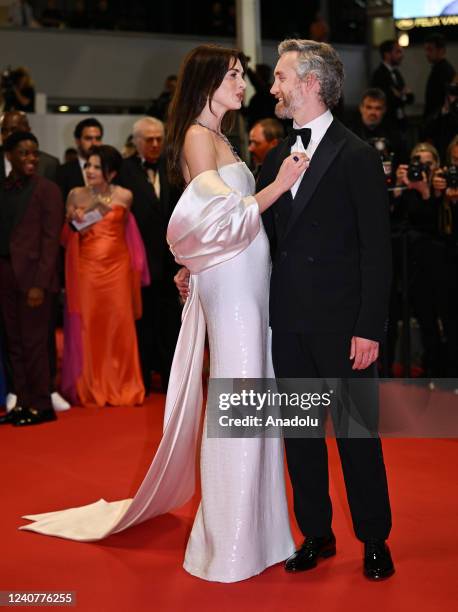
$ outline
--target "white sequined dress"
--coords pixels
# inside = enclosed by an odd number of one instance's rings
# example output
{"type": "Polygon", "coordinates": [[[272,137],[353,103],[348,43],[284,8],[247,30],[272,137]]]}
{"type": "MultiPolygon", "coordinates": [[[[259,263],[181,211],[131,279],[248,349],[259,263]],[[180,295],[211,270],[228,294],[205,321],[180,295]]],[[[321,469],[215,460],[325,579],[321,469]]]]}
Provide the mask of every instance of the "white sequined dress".
{"type": "MultiPolygon", "coordinates": [[[[253,177],[244,163],[238,162],[199,175],[189,184],[173,213],[168,230],[168,240],[178,262],[191,270],[190,295],[184,308],[182,326],[175,353],[166,402],[163,437],[145,479],[133,499],[111,502],[102,499],[87,506],[25,517],[34,522],[20,528],[45,534],[83,541],[94,541],[175,508],[186,502],[194,492],[194,461],[202,400],[201,377],[205,335],[207,330],[210,348],[211,377],[216,378],[273,378],[268,321],[268,299],[270,268],[269,248],[255,199],[253,177]]],[[[281,439],[265,438],[207,438],[204,427],[201,450],[201,477],[202,497],[185,553],[184,567],[191,574],[210,581],[233,582],[246,579],[287,558],[294,550],[289,524],[284,482],[283,448],[281,439]]]]}

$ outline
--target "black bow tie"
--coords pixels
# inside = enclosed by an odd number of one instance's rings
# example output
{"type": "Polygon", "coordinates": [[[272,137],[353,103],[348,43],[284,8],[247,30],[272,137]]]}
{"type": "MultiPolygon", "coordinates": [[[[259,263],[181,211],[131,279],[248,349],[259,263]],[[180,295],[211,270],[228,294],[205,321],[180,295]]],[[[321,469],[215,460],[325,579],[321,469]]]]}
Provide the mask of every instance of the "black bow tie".
{"type": "Polygon", "coordinates": [[[20,190],[24,187],[26,182],[25,178],[19,177],[15,177],[9,176],[4,182],[4,186],[5,190],[20,190]]]}
{"type": "Polygon", "coordinates": [[[291,128],[289,131],[289,143],[292,147],[296,142],[298,135],[301,139],[304,147],[306,150],[310,141],[312,132],[310,128],[305,128],[299,129],[291,128]]]}
{"type": "Polygon", "coordinates": [[[158,163],[152,163],[145,160],[146,161],[143,161],[142,165],[145,170],[149,170],[148,169],[155,171],[153,172],[157,172],[158,168],[158,163]]]}

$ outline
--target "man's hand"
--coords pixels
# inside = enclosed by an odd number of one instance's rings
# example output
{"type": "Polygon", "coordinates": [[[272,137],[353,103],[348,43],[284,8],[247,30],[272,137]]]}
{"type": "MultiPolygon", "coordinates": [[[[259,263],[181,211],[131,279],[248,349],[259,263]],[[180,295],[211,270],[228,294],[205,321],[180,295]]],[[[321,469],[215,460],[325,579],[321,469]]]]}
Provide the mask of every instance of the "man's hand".
{"type": "Polygon", "coordinates": [[[174,277],[174,281],[178,290],[180,297],[182,303],[184,303],[189,295],[189,282],[190,272],[186,267],[182,267],[177,273],[174,277]]]}
{"type": "Polygon", "coordinates": [[[352,370],[364,370],[377,360],[379,353],[379,343],[371,340],[353,336],[351,340],[350,360],[354,360],[352,370]]]}
{"type": "Polygon", "coordinates": [[[29,307],[34,308],[39,306],[43,303],[44,299],[44,292],[42,288],[33,287],[28,290],[27,297],[27,303],[29,307]]]}

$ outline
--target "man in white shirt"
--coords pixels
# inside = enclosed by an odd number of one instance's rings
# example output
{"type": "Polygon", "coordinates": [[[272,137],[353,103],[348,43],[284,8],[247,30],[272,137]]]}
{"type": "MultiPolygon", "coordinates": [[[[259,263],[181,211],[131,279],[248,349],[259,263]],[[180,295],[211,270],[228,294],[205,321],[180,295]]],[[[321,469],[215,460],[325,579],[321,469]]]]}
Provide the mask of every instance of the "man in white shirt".
{"type": "MultiPolygon", "coordinates": [[[[272,266],[270,293],[270,316],[273,363],[277,379],[366,379],[374,377],[380,342],[385,335],[391,277],[391,260],[388,201],[382,164],[376,151],[357,137],[332,116],[331,111],[340,98],[343,82],[343,66],[335,50],[329,44],[303,40],[287,40],[279,45],[279,59],[271,92],[277,98],[276,115],[282,119],[294,119],[294,128],[291,135],[267,155],[258,182],[258,190],[273,181],[284,159],[296,151],[303,151],[310,159],[309,166],[291,189],[264,213],[263,220],[271,246],[272,266]]],[[[362,426],[368,435],[363,439],[352,438],[347,431],[337,431],[344,412],[340,404],[331,409],[355,533],[365,546],[364,575],[373,580],[387,578],[395,572],[386,540],[391,529],[391,513],[381,445],[377,431],[378,407],[361,399],[357,404],[362,426]]],[[[293,487],[296,519],[305,539],[298,551],[286,562],[285,569],[291,573],[315,568],[319,559],[333,556],[336,551],[335,537],[331,529],[332,509],[328,488],[327,452],[323,428],[320,436],[285,438],[288,467],[293,487]]]]}

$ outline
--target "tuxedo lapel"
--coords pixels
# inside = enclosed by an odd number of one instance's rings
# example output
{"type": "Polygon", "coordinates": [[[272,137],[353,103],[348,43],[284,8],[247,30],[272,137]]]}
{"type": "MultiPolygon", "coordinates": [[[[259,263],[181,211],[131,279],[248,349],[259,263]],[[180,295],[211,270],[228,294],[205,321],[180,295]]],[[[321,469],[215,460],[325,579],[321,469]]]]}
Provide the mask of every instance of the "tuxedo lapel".
{"type": "Polygon", "coordinates": [[[304,175],[292,204],[292,211],[283,237],[284,239],[308,204],[324,175],[345,143],[345,134],[341,132],[340,125],[335,119],[321,141],[311,160],[310,165],[304,175]]]}

